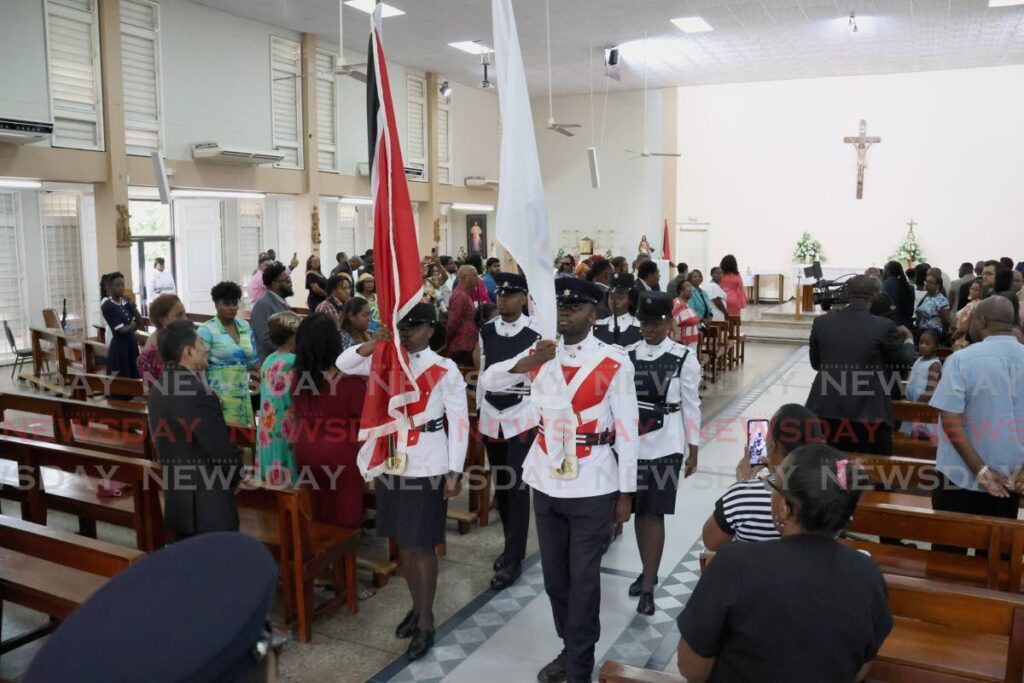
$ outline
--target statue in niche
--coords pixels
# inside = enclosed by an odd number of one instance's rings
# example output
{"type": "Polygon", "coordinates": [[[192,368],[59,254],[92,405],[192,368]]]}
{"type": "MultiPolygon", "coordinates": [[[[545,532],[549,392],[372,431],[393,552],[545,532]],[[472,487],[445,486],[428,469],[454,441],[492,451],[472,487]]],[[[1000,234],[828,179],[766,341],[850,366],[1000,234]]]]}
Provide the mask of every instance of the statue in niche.
{"type": "Polygon", "coordinates": [[[641,238],[638,247],[637,253],[650,255],[652,252],[652,250],[645,234],[641,238]]]}
{"type": "Polygon", "coordinates": [[[311,238],[312,244],[317,245],[321,243],[320,224],[318,206],[313,206],[311,213],[311,238]]]}
{"type": "Polygon", "coordinates": [[[118,216],[116,224],[116,238],[118,247],[129,247],[131,244],[130,215],[126,204],[117,204],[116,209],[118,216]]]}

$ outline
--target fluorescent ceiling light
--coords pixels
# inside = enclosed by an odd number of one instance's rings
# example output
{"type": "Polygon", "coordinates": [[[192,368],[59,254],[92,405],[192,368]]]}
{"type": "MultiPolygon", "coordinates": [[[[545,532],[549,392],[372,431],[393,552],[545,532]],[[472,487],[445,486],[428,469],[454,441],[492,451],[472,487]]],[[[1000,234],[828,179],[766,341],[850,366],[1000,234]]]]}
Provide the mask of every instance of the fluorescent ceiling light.
{"type": "Polygon", "coordinates": [[[343,196],[338,200],[343,204],[362,206],[369,206],[373,204],[373,200],[369,197],[351,196],[343,196]]]}
{"type": "Polygon", "coordinates": [[[265,199],[265,193],[218,190],[172,190],[172,196],[179,199],[190,198],[213,198],[236,199],[265,199]]]}
{"type": "Polygon", "coordinates": [[[39,189],[42,187],[42,183],[37,180],[33,180],[10,178],[0,178],[0,188],[13,189],[39,189]]]}
{"type": "MultiPolygon", "coordinates": [[[[372,14],[375,7],[375,0],[346,0],[345,5],[364,12],[368,14],[372,14]]],[[[404,15],[404,11],[384,3],[382,3],[382,17],[385,18],[404,15]]]]}
{"type": "Polygon", "coordinates": [[[714,29],[702,17],[684,17],[670,20],[674,25],[685,33],[696,33],[713,31],[714,29]]]}
{"type": "Polygon", "coordinates": [[[474,211],[489,212],[494,210],[494,206],[486,204],[460,203],[451,203],[451,209],[458,211],[474,211]]]}
{"type": "Polygon", "coordinates": [[[989,7],[1003,7],[1019,5],[1024,4],[1024,0],[989,0],[989,7]]]}
{"type": "Polygon", "coordinates": [[[494,50],[477,41],[456,41],[448,44],[449,46],[467,53],[474,55],[489,54],[494,52],[494,50]]]}

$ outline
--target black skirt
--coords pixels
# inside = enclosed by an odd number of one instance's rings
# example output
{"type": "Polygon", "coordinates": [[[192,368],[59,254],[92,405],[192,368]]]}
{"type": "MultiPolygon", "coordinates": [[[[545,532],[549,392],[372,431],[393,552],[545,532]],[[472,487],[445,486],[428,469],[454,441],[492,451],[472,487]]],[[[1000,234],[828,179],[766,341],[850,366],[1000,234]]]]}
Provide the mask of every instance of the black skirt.
{"type": "Polygon", "coordinates": [[[676,497],[683,461],[683,454],[671,454],[660,458],[647,460],[643,459],[638,460],[638,484],[633,506],[635,514],[674,514],[676,497]]]}
{"type": "Polygon", "coordinates": [[[429,477],[408,477],[385,474],[376,478],[374,485],[377,510],[376,528],[378,536],[394,538],[400,547],[432,548],[444,542],[447,513],[447,501],[444,497],[445,475],[429,477]]]}

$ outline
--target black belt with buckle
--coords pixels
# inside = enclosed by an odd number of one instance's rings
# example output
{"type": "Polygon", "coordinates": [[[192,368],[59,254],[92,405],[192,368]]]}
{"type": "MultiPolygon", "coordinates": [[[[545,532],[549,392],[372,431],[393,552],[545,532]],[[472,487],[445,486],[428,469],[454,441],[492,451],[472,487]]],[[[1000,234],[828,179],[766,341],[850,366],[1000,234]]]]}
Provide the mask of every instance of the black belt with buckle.
{"type": "MultiPolygon", "coordinates": [[[[579,446],[589,446],[591,447],[605,445],[611,446],[615,444],[616,438],[615,432],[611,430],[605,430],[604,432],[598,433],[594,433],[576,434],[576,444],[579,446]]],[[[540,429],[538,434],[543,435],[544,430],[540,429]]]]}
{"type": "Polygon", "coordinates": [[[681,411],[681,404],[677,403],[667,404],[658,404],[641,401],[638,401],[638,406],[640,409],[654,412],[665,415],[675,413],[681,411]]]}
{"type": "Polygon", "coordinates": [[[441,431],[444,427],[444,418],[441,417],[430,420],[417,428],[415,431],[426,433],[441,431]]]}

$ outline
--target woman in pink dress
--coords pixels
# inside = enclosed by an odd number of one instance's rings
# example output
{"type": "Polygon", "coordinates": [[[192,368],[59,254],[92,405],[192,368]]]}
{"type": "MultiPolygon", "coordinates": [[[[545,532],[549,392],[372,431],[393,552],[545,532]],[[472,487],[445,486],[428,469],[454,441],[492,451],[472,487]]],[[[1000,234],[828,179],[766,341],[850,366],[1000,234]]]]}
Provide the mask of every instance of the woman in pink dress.
{"type": "Polygon", "coordinates": [[[727,295],[726,307],[728,317],[740,316],[742,309],[747,306],[748,300],[742,278],[738,270],[737,259],[730,254],[722,258],[720,265],[723,275],[720,285],[727,295]]]}
{"type": "Polygon", "coordinates": [[[692,295],[692,286],[690,282],[684,279],[678,285],[677,297],[674,301],[672,317],[676,340],[683,345],[697,353],[698,347],[700,319],[689,305],[689,301],[692,295]]]}
{"type": "Polygon", "coordinates": [[[177,295],[171,294],[162,294],[150,303],[148,311],[151,322],[156,329],[140,352],[138,359],[138,366],[142,380],[147,389],[160,379],[163,373],[164,367],[159,353],[158,344],[160,330],[169,323],[186,318],[185,308],[177,295]]]}

